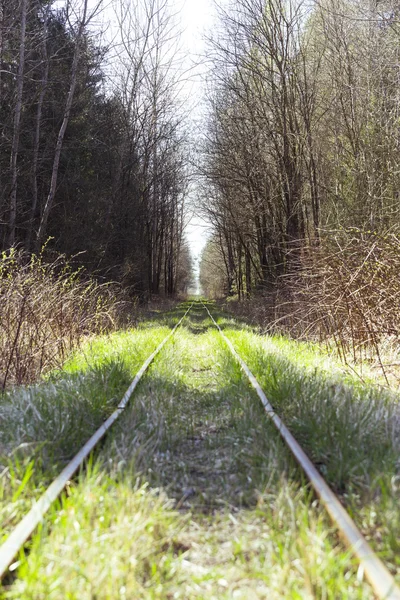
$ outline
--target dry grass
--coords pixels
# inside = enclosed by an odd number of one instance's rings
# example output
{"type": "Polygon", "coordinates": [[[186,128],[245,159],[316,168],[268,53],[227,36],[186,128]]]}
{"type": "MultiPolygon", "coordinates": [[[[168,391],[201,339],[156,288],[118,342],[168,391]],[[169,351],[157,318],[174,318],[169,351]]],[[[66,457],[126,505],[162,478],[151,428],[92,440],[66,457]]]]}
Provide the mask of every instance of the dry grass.
{"type": "Polygon", "coordinates": [[[40,256],[28,256],[22,252],[13,250],[0,256],[0,390],[12,384],[21,384],[35,381],[42,373],[60,366],[71,351],[78,346],[83,337],[89,334],[100,333],[114,329],[120,324],[120,316],[128,304],[122,298],[115,285],[101,285],[94,281],[83,277],[81,272],[73,269],[63,256],[58,256],[51,262],[47,262],[40,256]]]}
{"type": "Polygon", "coordinates": [[[398,342],[400,327],[400,240],[395,233],[380,234],[370,231],[355,229],[324,232],[318,246],[302,248],[299,268],[290,274],[280,277],[273,291],[264,293],[262,297],[239,304],[231,303],[230,307],[237,314],[249,318],[270,332],[289,334],[295,338],[325,342],[334,346],[343,362],[357,367],[366,363],[380,371],[387,383],[394,380],[400,364],[398,342]]]}

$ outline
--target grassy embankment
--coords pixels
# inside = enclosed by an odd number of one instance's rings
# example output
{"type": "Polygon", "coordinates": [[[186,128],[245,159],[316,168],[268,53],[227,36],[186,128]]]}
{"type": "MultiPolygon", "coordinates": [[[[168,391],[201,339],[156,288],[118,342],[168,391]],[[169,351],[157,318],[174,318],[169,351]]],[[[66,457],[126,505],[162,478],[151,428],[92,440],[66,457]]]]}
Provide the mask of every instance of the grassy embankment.
{"type": "MultiPolygon", "coordinates": [[[[21,558],[14,581],[4,587],[1,598],[72,598],[82,600],[92,598],[373,598],[370,588],[357,575],[357,570],[266,416],[226,346],[200,306],[195,306],[189,318],[160,354],[142,382],[123,418],[118,422],[87,470],[69,487],[68,494],[51,512],[41,530],[32,538],[28,559],[21,558]]],[[[399,421],[396,397],[344,375],[339,366],[309,345],[260,336],[236,321],[219,315],[217,320],[259,379],[272,403],[343,500],[392,571],[398,571],[399,512],[397,507],[396,462],[399,421]]],[[[131,331],[104,336],[93,340],[70,360],[63,371],[40,385],[8,393],[1,403],[0,424],[3,471],[1,499],[2,522],[5,534],[54,475],[118,401],[135,371],[181,316],[182,307],[131,331]]]]}

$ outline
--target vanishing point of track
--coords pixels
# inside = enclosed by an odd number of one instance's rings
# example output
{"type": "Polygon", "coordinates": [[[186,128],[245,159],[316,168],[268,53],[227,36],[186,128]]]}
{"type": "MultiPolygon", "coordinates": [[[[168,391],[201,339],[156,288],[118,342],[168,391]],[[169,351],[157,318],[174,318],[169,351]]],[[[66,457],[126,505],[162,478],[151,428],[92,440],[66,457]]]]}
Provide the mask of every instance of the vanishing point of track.
{"type": "MultiPolygon", "coordinates": [[[[272,421],[307,477],[319,498],[338,530],[343,540],[357,558],[369,582],[378,598],[388,600],[400,600],[400,590],[391,574],[372,549],[338,499],[272,407],[257,380],[241,357],[237,353],[229,339],[225,336],[206,305],[201,303],[205,310],[249,380],[260,399],[268,416],[272,421]]],[[[111,415],[92,436],[52,483],[11,533],[4,544],[0,548],[0,580],[7,574],[9,566],[42,520],[45,514],[64,489],[69,481],[83,464],[86,459],[113,424],[121,415],[128,404],[135,389],[150,365],[165,345],[175,333],[194,306],[194,301],[176,325],[144,363],[137,373],[116,409],[111,415]]]]}

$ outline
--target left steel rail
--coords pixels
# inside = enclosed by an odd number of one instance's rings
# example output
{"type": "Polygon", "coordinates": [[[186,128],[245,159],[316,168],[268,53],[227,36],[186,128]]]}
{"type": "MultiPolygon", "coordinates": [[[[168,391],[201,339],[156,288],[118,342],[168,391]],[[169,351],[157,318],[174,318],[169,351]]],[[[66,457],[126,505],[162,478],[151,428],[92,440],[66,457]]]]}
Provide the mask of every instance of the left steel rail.
{"type": "Polygon", "coordinates": [[[171,331],[147,359],[137,373],[116,409],[86,443],[46,490],[29,511],[13,530],[5,542],[0,548],[0,580],[5,576],[11,563],[35,530],[52,504],[58,497],[90,453],[123,412],[129,402],[131,396],[138,384],[150,365],[168,341],[174,334],[193,306],[193,302],[183,316],[171,331]]]}

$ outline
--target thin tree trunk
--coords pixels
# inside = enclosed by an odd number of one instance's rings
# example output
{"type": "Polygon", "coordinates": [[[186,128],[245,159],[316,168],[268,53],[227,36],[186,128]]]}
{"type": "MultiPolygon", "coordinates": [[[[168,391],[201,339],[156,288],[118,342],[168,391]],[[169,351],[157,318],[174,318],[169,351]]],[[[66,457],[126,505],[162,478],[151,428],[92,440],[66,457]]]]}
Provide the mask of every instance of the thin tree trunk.
{"type": "Polygon", "coordinates": [[[245,267],[246,289],[246,294],[247,298],[250,298],[252,285],[251,280],[251,266],[250,251],[247,246],[245,249],[245,267]]]}
{"type": "Polygon", "coordinates": [[[0,0],[0,94],[1,94],[2,88],[2,67],[3,62],[4,40],[4,5],[3,0],[0,0]]]}
{"type": "Polygon", "coordinates": [[[55,152],[49,193],[46,202],[42,216],[37,236],[37,246],[39,250],[44,240],[48,220],[54,201],[57,183],[60,159],[65,134],[69,121],[77,80],[78,69],[80,54],[81,44],[86,24],[86,19],[88,4],[88,0],[84,0],[83,16],[79,24],[71,72],[71,77],[70,86],[67,97],[63,120],[58,135],[55,152]]]}
{"type": "MultiPolygon", "coordinates": [[[[4,43],[4,4],[3,0],[0,0],[0,105],[2,100],[2,75],[3,65],[4,43]]],[[[5,239],[7,234],[7,224],[4,218],[4,214],[6,210],[3,194],[0,194],[0,247],[2,248],[5,243],[5,239]]],[[[4,189],[2,173],[0,171],[0,189],[4,189]]]]}
{"type": "Polygon", "coordinates": [[[10,211],[9,218],[9,229],[8,246],[13,246],[15,242],[15,237],[17,210],[17,178],[18,174],[17,167],[18,156],[20,136],[20,130],[22,107],[22,103],[24,80],[25,54],[26,30],[27,10],[28,0],[22,0],[21,7],[21,20],[20,41],[19,62],[17,74],[17,93],[14,117],[14,124],[10,163],[11,177],[10,211]]]}
{"type": "Polygon", "coordinates": [[[44,68],[37,108],[34,146],[33,161],[33,178],[32,182],[33,186],[33,191],[29,229],[28,229],[26,245],[27,251],[30,252],[31,248],[34,225],[38,202],[38,182],[37,177],[39,160],[40,138],[42,119],[42,112],[44,99],[47,87],[49,71],[49,60],[47,50],[47,13],[44,18],[43,33],[43,43],[42,48],[43,52],[44,68]]]}

